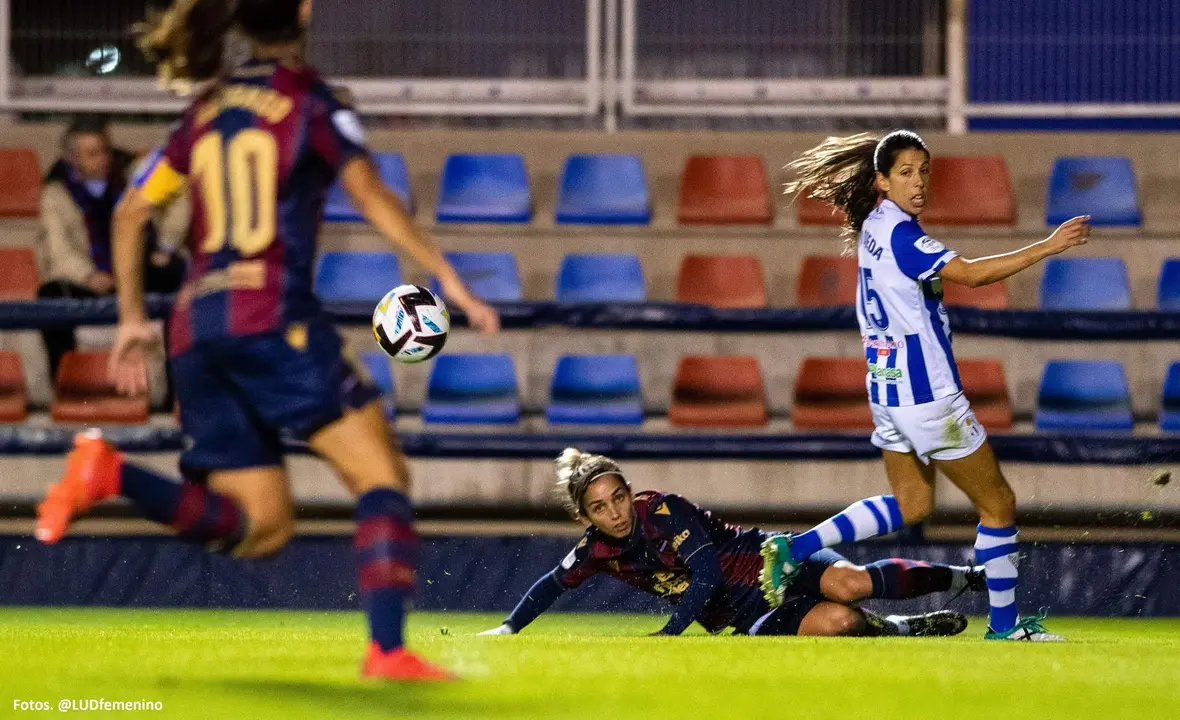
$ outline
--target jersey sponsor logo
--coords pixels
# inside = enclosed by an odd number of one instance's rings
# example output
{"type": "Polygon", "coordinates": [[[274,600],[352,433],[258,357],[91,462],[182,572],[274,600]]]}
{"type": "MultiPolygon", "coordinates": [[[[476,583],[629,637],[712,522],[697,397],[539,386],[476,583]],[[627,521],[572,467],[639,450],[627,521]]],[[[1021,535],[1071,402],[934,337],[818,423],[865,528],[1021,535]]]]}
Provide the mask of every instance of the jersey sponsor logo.
{"type": "Polygon", "coordinates": [[[890,351],[905,348],[905,340],[871,339],[862,335],[862,343],[866,349],[873,349],[890,351]]]}
{"type": "Polygon", "coordinates": [[[673,538],[671,545],[673,551],[677,551],[684,541],[690,537],[690,530],[684,530],[673,538]]]}
{"type": "Polygon", "coordinates": [[[661,597],[676,597],[681,595],[686,591],[689,586],[690,582],[689,578],[684,574],[671,571],[659,571],[653,573],[653,577],[652,592],[661,597]]]}
{"type": "Polygon", "coordinates": [[[666,503],[661,503],[661,505],[654,511],[653,515],[670,515],[670,511],[666,503]]]}
{"type": "Polygon", "coordinates": [[[928,236],[923,236],[914,243],[915,248],[924,253],[929,254],[937,254],[945,252],[946,248],[942,243],[928,236]]]}
{"type": "Polygon", "coordinates": [[[340,134],[353,143],[360,146],[365,145],[365,133],[358,116],[354,111],[347,109],[342,109],[333,113],[332,118],[332,122],[340,134]]]}
{"type": "Polygon", "coordinates": [[[870,255],[879,261],[882,259],[883,248],[880,246],[872,235],[866,231],[862,231],[861,242],[861,247],[870,255]]]}
{"type": "Polygon", "coordinates": [[[888,383],[899,382],[904,378],[904,371],[900,368],[892,368],[874,363],[869,363],[868,368],[869,372],[875,381],[879,381],[888,383]]]}
{"type": "Polygon", "coordinates": [[[578,547],[582,547],[580,543],[575,549],[570,551],[561,563],[561,567],[566,570],[571,569],[576,560],[576,554],[578,547]]]}

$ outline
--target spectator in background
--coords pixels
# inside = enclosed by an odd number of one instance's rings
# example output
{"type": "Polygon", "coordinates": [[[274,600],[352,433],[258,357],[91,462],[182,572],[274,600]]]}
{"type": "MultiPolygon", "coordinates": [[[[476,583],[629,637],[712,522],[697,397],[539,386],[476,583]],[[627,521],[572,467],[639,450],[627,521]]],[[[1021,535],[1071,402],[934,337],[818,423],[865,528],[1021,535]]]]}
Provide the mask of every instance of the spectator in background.
{"type": "MultiPolygon", "coordinates": [[[[39,298],[96,298],[114,294],[115,286],[111,263],[111,226],[113,211],[131,176],[134,155],[112,147],[105,118],[79,117],[72,122],[62,139],[62,155],[48,171],[41,200],[41,258],[46,282],[39,290],[39,298]]],[[[148,225],[145,263],[147,292],[175,293],[184,281],[185,260],[170,249],[180,247],[187,220],[168,217],[148,225]],[[173,242],[161,242],[160,233],[176,236],[173,242]]],[[[49,359],[51,377],[55,377],[62,356],[76,345],[73,327],[43,329],[43,336],[49,359]]],[[[177,207],[178,212],[187,215],[187,207],[177,207]]]]}

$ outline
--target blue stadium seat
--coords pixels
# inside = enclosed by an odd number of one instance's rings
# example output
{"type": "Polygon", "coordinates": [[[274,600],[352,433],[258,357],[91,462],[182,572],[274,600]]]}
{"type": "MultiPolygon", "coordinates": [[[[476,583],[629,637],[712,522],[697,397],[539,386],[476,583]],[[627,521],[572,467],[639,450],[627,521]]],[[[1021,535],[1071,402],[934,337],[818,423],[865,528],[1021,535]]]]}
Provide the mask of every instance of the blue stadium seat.
{"type": "Polygon", "coordinates": [[[562,176],[556,211],[556,221],[560,223],[581,224],[648,224],[651,219],[650,199],[642,160],[636,155],[605,155],[572,155],[567,159],[562,176]]]}
{"type": "Polygon", "coordinates": [[[1160,421],[1163,430],[1171,432],[1180,431],[1180,361],[1170,365],[1164,382],[1161,415],[1160,421]]]}
{"type": "Polygon", "coordinates": [[[481,223],[526,223],[531,220],[533,211],[528,178],[523,158],[517,154],[470,154],[448,156],[441,176],[436,214],[438,222],[481,223]]]}
{"type": "Polygon", "coordinates": [[[1046,215],[1048,224],[1057,225],[1075,216],[1090,215],[1092,225],[1141,227],[1142,220],[1133,168],[1129,158],[1120,156],[1059,157],[1054,164],[1049,183],[1046,215]]]}
{"type": "Polygon", "coordinates": [[[1157,305],[1159,311],[1180,311],[1180,258],[1168,258],[1163,264],[1158,282],[1157,305]]]}
{"type": "Polygon", "coordinates": [[[1130,431],[1134,426],[1127,379],[1122,364],[1114,361],[1058,360],[1047,363],[1041,380],[1034,426],[1040,430],[1077,431],[1130,431]]]}
{"type": "Polygon", "coordinates": [[[593,424],[640,425],[644,418],[637,363],[634,355],[566,356],[558,359],[551,385],[550,402],[546,409],[547,421],[552,424],[593,424]]]}
{"type": "MultiPolygon", "coordinates": [[[[408,171],[403,156],[399,153],[374,153],[372,157],[377,166],[380,177],[399,197],[409,213],[413,214],[414,208],[408,171]]],[[[324,219],[329,222],[361,222],[365,219],[356,210],[338,178],[329,191],[324,208],[324,219]]]]}
{"type": "Polygon", "coordinates": [[[557,277],[555,296],[557,301],[569,303],[588,302],[642,302],[646,300],[646,290],[643,271],[637,256],[629,254],[571,254],[564,257],[557,277]]]}
{"type": "Polygon", "coordinates": [[[396,395],[394,378],[390,365],[390,358],[382,352],[362,352],[360,356],[365,369],[373,383],[381,392],[387,415],[391,417],[395,415],[396,407],[396,395]]]}
{"type": "Polygon", "coordinates": [[[320,259],[316,274],[315,291],[322,301],[371,301],[376,304],[390,290],[402,284],[399,260],[395,254],[387,252],[346,252],[335,251],[324,253],[320,259]]]}
{"type": "Polygon", "coordinates": [[[429,379],[427,397],[421,414],[426,422],[438,423],[514,424],[520,419],[520,411],[515,370],[512,357],[507,354],[444,354],[436,359],[429,379]]]}
{"type": "Polygon", "coordinates": [[[1064,258],[1056,257],[1045,261],[1040,287],[1041,308],[1047,310],[1084,310],[1105,311],[1128,310],[1132,308],[1131,290],[1126,264],[1121,258],[1112,257],[1098,258],[1082,257],[1064,258]]]}
{"type": "Polygon", "coordinates": [[[363,352],[360,357],[371,379],[384,396],[392,396],[395,392],[394,378],[390,366],[390,359],[386,354],[378,352],[363,352]]]}
{"type": "MultiPolygon", "coordinates": [[[[517,263],[512,253],[448,252],[446,256],[471,291],[477,296],[489,302],[514,302],[522,300],[523,296],[517,263]]],[[[432,289],[437,293],[441,293],[437,278],[432,281],[432,289]]]]}

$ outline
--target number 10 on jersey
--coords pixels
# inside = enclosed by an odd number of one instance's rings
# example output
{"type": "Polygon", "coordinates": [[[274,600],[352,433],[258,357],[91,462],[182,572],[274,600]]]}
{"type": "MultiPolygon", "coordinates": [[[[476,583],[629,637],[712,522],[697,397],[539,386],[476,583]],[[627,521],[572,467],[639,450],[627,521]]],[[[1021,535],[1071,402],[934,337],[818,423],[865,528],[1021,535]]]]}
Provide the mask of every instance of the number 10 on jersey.
{"type": "Polygon", "coordinates": [[[263,252],[274,240],[276,231],[278,155],[277,143],[271,133],[252,128],[236,132],[227,144],[219,132],[207,132],[197,141],[192,150],[192,169],[200,185],[204,209],[206,234],[199,249],[204,253],[213,254],[224,248],[227,242],[245,258],[263,252]]]}

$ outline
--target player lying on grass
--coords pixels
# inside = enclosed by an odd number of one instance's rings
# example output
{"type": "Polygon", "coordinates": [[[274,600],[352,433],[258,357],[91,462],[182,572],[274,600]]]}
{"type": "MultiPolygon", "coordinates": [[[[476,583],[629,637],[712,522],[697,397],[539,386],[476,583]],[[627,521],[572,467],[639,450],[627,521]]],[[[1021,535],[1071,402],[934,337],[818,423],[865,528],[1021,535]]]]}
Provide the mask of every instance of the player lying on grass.
{"type": "Polygon", "coordinates": [[[481,634],[498,635],[518,633],[565,593],[594,575],[602,573],[677,604],[670,619],[657,635],[679,635],[695,620],[713,634],[733,626],[735,634],[837,636],[882,635],[955,635],[966,629],[967,619],[960,613],[943,611],[913,616],[881,616],[856,608],[855,603],[869,598],[906,599],[938,591],[986,590],[983,574],[978,569],[892,559],[857,567],[829,548],[810,556],[778,607],[771,608],[759,586],[760,546],[770,534],[729,525],[680,496],[652,491],[633,492],[617,464],[609,458],[569,448],[557,460],[558,485],[573,517],[590,525],[581,541],[553,571],[538,579],[501,626],[481,634]]]}

